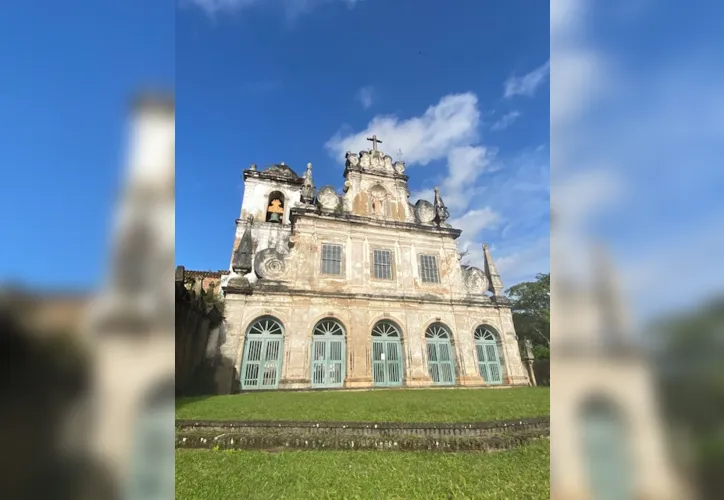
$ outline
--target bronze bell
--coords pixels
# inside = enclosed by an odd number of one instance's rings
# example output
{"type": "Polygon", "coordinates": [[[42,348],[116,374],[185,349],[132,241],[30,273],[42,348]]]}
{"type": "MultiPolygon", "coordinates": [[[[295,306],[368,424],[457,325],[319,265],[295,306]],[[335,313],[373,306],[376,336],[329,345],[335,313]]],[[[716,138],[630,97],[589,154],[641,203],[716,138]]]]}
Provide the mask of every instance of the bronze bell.
{"type": "Polygon", "coordinates": [[[281,217],[279,213],[272,212],[270,215],[270,222],[281,222],[281,217]]]}

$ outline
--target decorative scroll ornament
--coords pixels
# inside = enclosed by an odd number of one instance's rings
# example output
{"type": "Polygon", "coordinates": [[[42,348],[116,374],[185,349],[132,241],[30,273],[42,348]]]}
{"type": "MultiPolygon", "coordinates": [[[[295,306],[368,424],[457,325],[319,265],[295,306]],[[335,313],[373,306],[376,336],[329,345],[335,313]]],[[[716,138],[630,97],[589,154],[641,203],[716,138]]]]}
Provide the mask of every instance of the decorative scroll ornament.
{"type": "Polygon", "coordinates": [[[418,218],[421,223],[432,223],[436,216],[435,208],[431,202],[424,200],[418,200],[415,206],[415,212],[418,218]]]}
{"type": "Polygon", "coordinates": [[[347,165],[348,166],[354,167],[358,166],[360,162],[360,157],[356,154],[351,152],[347,152],[345,157],[347,165]]]}
{"type": "Polygon", "coordinates": [[[403,175],[405,171],[405,163],[402,161],[397,161],[396,163],[395,161],[393,168],[395,172],[399,175],[403,175]]]}
{"type": "Polygon", "coordinates": [[[325,186],[320,188],[317,194],[317,201],[320,207],[326,210],[330,210],[331,211],[336,210],[339,205],[339,198],[335,190],[332,186],[325,186]]]}
{"type": "Polygon", "coordinates": [[[267,248],[256,253],[254,260],[254,269],[257,276],[262,279],[270,279],[275,280],[283,278],[287,274],[288,268],[287,264],[285,262],[285,255],[273,248],[267,248]]]}
{"type": "Polygon", "coordinates": [[[481,269],[473,267],[463,267],[463,271],[464,283],[467,290],[472,293],[483,293],[489,288],[489,283],[485,274],[481,269]]]}

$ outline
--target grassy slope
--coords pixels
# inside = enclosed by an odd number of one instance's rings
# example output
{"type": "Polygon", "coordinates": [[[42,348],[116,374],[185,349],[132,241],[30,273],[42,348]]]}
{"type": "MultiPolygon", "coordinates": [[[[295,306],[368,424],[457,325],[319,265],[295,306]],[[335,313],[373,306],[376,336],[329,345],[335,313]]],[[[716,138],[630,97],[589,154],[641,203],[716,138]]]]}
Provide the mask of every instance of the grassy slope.
{"type": "Polygon", "coordinates": [[[539,440],[511,451],[495,453],[356,452],[308,451],[273,453],[250,451],[176,450],[176,498],[187,500],[262,499],[408,499],[494,498],[501,499],[548,499],[550,494],[549,467],[550,453],[548,440],[539,440]]]}
{"type": "Polygon", "coordinates": [[[290,420],[424,422],[458,422],[500,420],[550,415],[549,389],[540,387],[491,390],[452,389],[448,390],[384,390],[357,392],[269,392],[181,399],[176,402],[176,418],[183,419],[226,420],[290,420]]]}

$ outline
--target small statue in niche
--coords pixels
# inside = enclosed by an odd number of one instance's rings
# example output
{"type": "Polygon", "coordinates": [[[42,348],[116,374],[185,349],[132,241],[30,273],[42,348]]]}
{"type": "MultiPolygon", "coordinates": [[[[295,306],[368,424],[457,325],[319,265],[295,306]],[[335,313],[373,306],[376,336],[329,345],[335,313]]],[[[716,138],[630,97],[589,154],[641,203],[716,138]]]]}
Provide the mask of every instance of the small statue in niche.
{"type": "Polygon", "coordinates": [[[373,198],[371,202],[372,214],[376,216],[382,216],[383,214],[383,205],[384,201],[379,199],[373,198]]]}

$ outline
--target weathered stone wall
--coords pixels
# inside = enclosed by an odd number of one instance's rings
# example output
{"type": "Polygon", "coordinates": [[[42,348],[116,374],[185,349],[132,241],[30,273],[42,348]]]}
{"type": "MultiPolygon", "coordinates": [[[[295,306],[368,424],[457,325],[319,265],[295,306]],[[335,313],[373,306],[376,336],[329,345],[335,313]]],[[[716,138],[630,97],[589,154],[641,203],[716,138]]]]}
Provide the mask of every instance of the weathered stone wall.
{"type": "Polygon", "coordinates": [[[211,375],[215,370],[215,355],[208,353],[208,343],[218,338],[218,331],[222,321],[222,315],[218,309],[204,300],[202,286],[202,277],[197,281],[193,290],[188,290],[185,285],[184,267],[179,266],[176,272],[175,343],[175,383],[177,396],[192,393],[213,393],[213,385],[210,381],[211,375]]]}
{"type": "Polygon", "coordinates": [[[507,307],[497,307],[491,304],[481,306],[462,302],[413,300],[400,297],[350,297],[313,294],[262,293],[252,295],[228,294],[225,303],[226,326],[225,343],[221,347],[221,355],[226,361],[226,367],[217,372],[217,389],[221,394],[232,391],[234,373],[241,365],[246,332],[253,321],[260,316],[272,315],[282,323],[285,331],[281,389],[299,389],[311,387],[310,376],[312,333],[317,322],[326,318],[334,318],[344,326],[346,341],[346,362],[345,387],[372,387],[371,346],[371,330],[376,322],[383,319],[394,321],[402,332],[404,386],[421,387],[433,385],[427,368],[425,330],[431,323],[441,322],[450,330],[455,354],[456,384],[470,386],[487,385],[479,374],[473,334],[478,325],[489,325],[501,334],[499,350],[503,359],[503,384],[528,385],[528,377],[521,361],[510,311],[507,307]]]}

